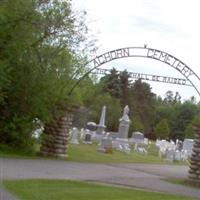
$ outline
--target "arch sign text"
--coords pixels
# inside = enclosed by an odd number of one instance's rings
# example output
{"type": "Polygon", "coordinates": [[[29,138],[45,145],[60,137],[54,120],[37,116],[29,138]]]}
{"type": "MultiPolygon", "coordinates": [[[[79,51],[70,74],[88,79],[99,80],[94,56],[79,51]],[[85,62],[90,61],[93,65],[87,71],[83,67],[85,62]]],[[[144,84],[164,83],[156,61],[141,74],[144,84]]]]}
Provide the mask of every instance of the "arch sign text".
{"type": "MultiPolygon", "coordinates": [[[[110,51],[100,55],[89,61],[87,64],[90,65],[90,69],[86,72],[84,76],[79,79],[72,88],[69,94],[70,94],[83,78],[102,65],[113,60],[118,59],[130,57],[137,57],[154,59],[164,63],[172,67],[180,72],[197,92],[200,97],[199,85],[200,87],[200,79],[198,75],[190,68],[183,62],[174,56],[170,54],[163,51],[151,48],[147,48],[146,46],[142,47],[130,47],[122,48],[110,51]],[[192,77],[193,77],[199,82],[194,84],[191,78],[192,77]],[[198,84],[198,87],[197,86],[196,84],[198,84]]],[[[183,85],[185,85],[185,82],[183,82],[183,85]]],[[[166,81],[161,81],[164,82],[166,81]]]]}

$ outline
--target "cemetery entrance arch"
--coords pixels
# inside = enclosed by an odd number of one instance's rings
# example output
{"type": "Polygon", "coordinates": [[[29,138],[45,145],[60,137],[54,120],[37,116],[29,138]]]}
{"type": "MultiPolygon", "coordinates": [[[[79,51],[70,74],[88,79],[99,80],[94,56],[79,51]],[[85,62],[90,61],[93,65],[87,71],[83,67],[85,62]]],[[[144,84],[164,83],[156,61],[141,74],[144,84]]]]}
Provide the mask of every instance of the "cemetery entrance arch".
{"type": "Polygon", "coordinates": [[[181,73],[196,91],[199,95],[200,97],[200,92],[198,86],[197,88],[196,81],[194,85],[193,78],[200,84],[200,79],[198,75],[190,68],[183,62],[174,56],[170,54],[163,51],[151,48],[147,48],[146,46],[143,47],[127,47],[114,50],[107,52],[96,57],[88,62],[87,65],[90,65],[91,67],[72,87],[69,93],[69,95],[71,94],[75,87],[79,84],[81,80],[93,71],[102,65],[109,62],[113,60],[130,57],[137,57],[154,59],[164,63],[168,65],[181,73]]]}

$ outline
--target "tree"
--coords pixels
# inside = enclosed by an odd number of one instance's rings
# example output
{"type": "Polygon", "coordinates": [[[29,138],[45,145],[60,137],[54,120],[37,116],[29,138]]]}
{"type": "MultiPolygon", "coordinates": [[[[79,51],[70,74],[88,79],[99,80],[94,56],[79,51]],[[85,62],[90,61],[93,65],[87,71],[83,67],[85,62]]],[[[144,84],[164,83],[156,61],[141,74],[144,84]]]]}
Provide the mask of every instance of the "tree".
{"type": "Polygon", "coordinates": [[[99,93],[94,96],[93,95],[92,103],[89,107],[91,110],[92,111],[91,120],[97,122],[95,123],[99,123],[100,113],[101,115],[101,110],[104,105],[106,106],[106,123],[107,131],[116,131],[118,130],[119,120],[121,116],[121,111],[122,109],[120,103],[118,99],[114,98],[109,94],[108,93],[98,92],[99,93]]]}
{"type": "Polygon", "coordinates": [[[162,119],[156,126],[154,130],[155,134],[156,134],[157,138],[165,139],[168,138],[170,132],[167,120],[166,119],[162,119]]]}
{"type": "Polygon", "coordinates": [[[136,117],[137,118],[132,118],[131,121],[129,133],[129,136],[133,135],[132,134],[132,132],[138,131],[143,133],[144,131],[144,127],[140,120],[136,117]]]}
{"type": "Polygon", "coordinates": [[[174,106],[173,115],[171,121],[171,136],[169,136],[173,139],[185,139],[184,132],[186,128],[190,123],[194,117],[199,111],[196,106],[196,105],[191,103],[190,101],[187,101],[182,104],[174,106]]]}
{"type": "Polygon", "coordinates": [[[173,103],[181,103],[181,97],[179,93],[177,92],[176,91],[174,98],[173,103]]]}
{"type": "Polygon", "coordinates": [[[103,86],[103,91],[108,93],[113,97],[119,99],[120,99],[121,95],[121,85],[118,72],[117,72],[115,68],[114,68],[109,72],[111,73],[103,77],[100,81],[103,86]]]}
{"type": "Polygon", "coordinates": [[[86,39],[85,36],[87,28],[84,23],[83,18],[74,15],[72,10],[70,1],[48,0],[50,1],[32,0],[9,0],[0,3],[0,23],[1,27],[0,32],[0,73],[1,77],[0,84],[0,139],[1,143],[5,143],[20,148],[24,148],[32,145],[32,134],[35,127],[33,121],[37,118],[45,123],[51,119],[52,111],[57,105],[64,104],[69,104],[70,100],[67,94],[73,81],[73,77],[74,71],[78,73],[77,66],[82,63],[82,55],[79,54],[80,47],[86,39]]]}
{"type": "Polygon", "coordinates": [[[194,138],[194,134],[193,127],[192,126],[196,124],[198,124],[199,126],[200,122],[200,116],[197,115],[192,119],[191,123],[188,124],[184,132],[185,139],[186,138],[194,138]]]}
{"type": "Polygon", "coordinates": [[[125,70],[123,71],[119,74],[120,84],[120,88],[121,92],[120,99],[122,107],[123,107],[129,104],[129,97],[130,83],[129,79],[130,77],[129,73],[125,70]]]}
{"type": "Polygon", "coordinates": [[[146,83],[141,81],[141,79],[139,79],[132,84],[130,90],[129,102],[130,108],[130,112],[131,118],[136,118],[141,121],[142,125],[143,123],[145,133],[148,134],[152,131],[154,120],[155,114],[154,101],[155,93],[154,95],[151,91],[150,85],[146,83]]]}
{"type": "Polygon", "coordinates": [[[172,103],[174,101],[173,92],[169,90],[169,92],[168,90],[165,94],[164,102],[167,103],[172,103]]]}

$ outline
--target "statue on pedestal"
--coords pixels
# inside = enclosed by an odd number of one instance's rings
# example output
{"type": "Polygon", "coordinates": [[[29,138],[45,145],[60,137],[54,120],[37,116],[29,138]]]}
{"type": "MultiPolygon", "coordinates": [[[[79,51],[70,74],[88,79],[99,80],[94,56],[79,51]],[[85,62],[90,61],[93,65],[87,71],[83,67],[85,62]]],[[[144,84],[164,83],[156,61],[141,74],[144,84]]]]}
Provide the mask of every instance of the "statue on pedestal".
{"type": "Polygon", "coordinates": [[[123,138],[127,139],[128,137],[128,133],[130,121],[128,114],[129,112],[129,108],[127,104],[124,108],[123,112],[123,116],[122,117],[119,121],[120,121],[119,128],[118,127],[119,138],[123,138]]]}

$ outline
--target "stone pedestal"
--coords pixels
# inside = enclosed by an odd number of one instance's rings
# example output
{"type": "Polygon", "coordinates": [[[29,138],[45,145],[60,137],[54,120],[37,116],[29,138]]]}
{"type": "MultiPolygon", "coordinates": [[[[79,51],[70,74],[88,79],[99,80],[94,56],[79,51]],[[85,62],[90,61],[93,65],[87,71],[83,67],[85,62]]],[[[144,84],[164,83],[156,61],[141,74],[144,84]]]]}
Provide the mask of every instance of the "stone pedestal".
{"type": "Polygon", "coordinates": [[[43,135],[42,143],[40,151],[43,156],[66,157],[67,157],[67,148],[69,141],[69,130],[71,127],[73,119],[73,114],[72,110],[67,109],[58,109],[54,114],[53,120],[48,124],[45,127],[43,135]]]}
{"type": "Polygon", "coordinates": [[[99,135],[104,135],[106,126],[97,125],[97,127],[96,134],[99,135]]]}
{"type": "Polygon", "coordinates": [[[117,137],[122,138],[128,138],[128,134],[130,121],[128,119],[128,121],[121,119],[118,130],[119,136],[117,137]]]}
{"type": "Polygon", "coordinates": [[[190,161],[190,167],[188,179],[187,181],[194,185],[196,185],[200,186],[200,125],[195,125],[194,124],[193,129],[195,132],[194,137],[195,135],[194,144],[190,161]]]}

